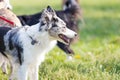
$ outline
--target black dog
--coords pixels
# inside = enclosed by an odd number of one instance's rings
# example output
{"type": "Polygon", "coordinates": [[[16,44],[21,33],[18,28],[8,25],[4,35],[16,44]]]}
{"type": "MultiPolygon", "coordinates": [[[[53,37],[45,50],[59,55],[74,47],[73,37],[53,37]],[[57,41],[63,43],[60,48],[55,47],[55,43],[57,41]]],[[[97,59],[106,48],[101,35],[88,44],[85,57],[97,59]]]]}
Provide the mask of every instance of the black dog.
{"type": "MultiPolygon", "coordinates": [[[[69,29],[74,30],[72,31],[78,32],[79,31],[78,22],[80,20],[81,16],[81,12],[78,2],[78,0],[64,0],[63,3],[64,10],[58,11],[56,11],[57,16],[58,16],[64,21],[65,21],[69,29]]],[[[18,16],[18,17],[23,25],[30,25],[30,26],[34,24],[38,23],[40,18],[41,12],[31,15],[22,15],[18,16]]],[[[57,44],[57,46],[68,54],[74,54],[74,51],[71,49],[70,48],[71,41],[73,41],[71,38],[70,41],[69,45],[65,45],[65,44],[58,41],[57,44]]]]}

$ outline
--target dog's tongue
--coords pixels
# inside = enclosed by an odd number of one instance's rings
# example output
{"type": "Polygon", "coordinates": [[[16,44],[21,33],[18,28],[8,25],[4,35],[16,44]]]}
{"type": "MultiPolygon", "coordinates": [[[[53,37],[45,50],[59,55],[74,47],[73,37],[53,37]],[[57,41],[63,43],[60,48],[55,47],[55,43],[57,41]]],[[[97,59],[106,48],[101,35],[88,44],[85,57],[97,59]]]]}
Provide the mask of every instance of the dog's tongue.
{"type": "Polygon", "coordinates": [[[70,39],[69,41],[69,37],[68,39],[65,35],[62,34],[59,34],[59,36],[65,43],[69,43],[70,39]]]}

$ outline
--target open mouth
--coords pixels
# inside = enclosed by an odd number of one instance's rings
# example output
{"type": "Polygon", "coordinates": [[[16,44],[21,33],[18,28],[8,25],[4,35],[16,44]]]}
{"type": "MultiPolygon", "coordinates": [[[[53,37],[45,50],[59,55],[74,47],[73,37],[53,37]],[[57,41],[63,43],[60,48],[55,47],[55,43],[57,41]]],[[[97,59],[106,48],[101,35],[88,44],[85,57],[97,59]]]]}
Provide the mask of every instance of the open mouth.
{"type": "Polygon", "coordinates": [[[70,41],[68,37],[62,34],[60,34],[58,35],[60,39],[61,39],[66,43],[68,44],[70,41]]]}

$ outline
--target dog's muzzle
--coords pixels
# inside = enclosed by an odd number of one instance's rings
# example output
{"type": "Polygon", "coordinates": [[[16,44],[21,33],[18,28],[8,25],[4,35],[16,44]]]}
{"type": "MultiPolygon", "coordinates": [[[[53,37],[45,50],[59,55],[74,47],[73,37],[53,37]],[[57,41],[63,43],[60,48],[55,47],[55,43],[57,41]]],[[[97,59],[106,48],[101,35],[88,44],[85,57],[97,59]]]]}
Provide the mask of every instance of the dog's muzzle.
{"type": "MultiPolygon", "coordinates": [[[[58,35],[60,39],[62,39],[65,43],[69,44],[67,43],[70,43],[70,38],[69,38],[66,36],[62,34],[60,34],[58,35]]],[[[77,32],[74,36],[74,37],[77,36],[77,32]]]]}
{"type": "Polygon", "coordinates": [[[60,39],[62,39],[65,43],[69,43],[70,42],[69,38],[62,34],[60,34],[58,35],[60,39]]]}

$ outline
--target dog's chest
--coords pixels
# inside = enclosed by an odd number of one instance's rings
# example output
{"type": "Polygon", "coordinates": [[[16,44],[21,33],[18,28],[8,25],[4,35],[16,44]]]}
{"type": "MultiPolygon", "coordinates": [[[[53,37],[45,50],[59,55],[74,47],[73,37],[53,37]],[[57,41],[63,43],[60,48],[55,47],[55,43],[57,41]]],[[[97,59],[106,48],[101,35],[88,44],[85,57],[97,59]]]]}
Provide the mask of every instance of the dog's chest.
{"type": "Polygon", "coordinates": [[[27,40],[30,41],[28,43],[24,43],[24,58],[26,58],[27,60],[28,56],[31,60],[32,61],[37,60],[35,59],[39,60],[43,58],[44,58],[45,54],[49,52],[56,44],[56,40],[52,41],[48,41],[50,40],[46,38],[47,39],[43,38],[40,40],[39,41],[39,42],[33,45],[32,43],[31,45],[31,40],[27,40]]]}
{"type": "Polygon", "coordinates": [[[41,41],[43,42],[39,42],[33,45],[31,43],[30,47],[30,51],[36,52],[40,54],[41,53],[45,53],[52,49],[55,45],[56,43],[56,41],[41,41]]]}

